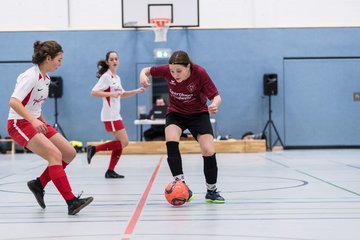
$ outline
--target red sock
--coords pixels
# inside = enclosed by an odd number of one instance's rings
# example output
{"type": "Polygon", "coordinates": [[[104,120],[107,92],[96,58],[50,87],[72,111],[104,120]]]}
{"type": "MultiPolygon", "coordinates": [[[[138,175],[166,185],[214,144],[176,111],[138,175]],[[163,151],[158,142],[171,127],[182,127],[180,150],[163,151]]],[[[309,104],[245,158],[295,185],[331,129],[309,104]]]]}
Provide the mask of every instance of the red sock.
{"type": "Polygon", "coordinates": [[[107,142],[96,146],[96,152],[100,151],[104,151],[118,149],[122,149],[122,145],[121,145],[120,141],[116,141],[118,140],[115,141],[107,142]]]}
{"type": "Polygon", "coordinates": [[[68,165],[70,164],[68,163],[67,163],[63,161],[62,160],[62,165],[64,170],[67,166],[68,165]]]}
{"type": "Polygon", "coordinates": [[[48,167],[49,176],[58,190],[65,200],[69,200],[75,197],[71,190],[71,188],[66,174],[63,168],[63,166],[59,165],[53,165],[48,167]]]}
{"type": "Polygon", "coordinates": [[[109,165],[108,170],[114,170],[114,169],[120,158],[122,153],[122,149],[116,149],[112,151],[111,157],[109,165]]]}
{"type": "Polygon", "coordinates": [[[40,176],[39,178],[42,186],[45,187],[47,184],[51,179],[49,175],[48,166],[40,176]]]}
{"type": "MultiPolygon", "coordinates": [[[[39,178],[41,183],[44,189],[45,187],[47,184],[47,183],[51,181],[51,179],[49,175],[48,166],[44,171],[39,178]]],[[[64,170],[68,164],[69,163],[67,163],[63,161],[62,160],[62,165],[64,170]]]]}

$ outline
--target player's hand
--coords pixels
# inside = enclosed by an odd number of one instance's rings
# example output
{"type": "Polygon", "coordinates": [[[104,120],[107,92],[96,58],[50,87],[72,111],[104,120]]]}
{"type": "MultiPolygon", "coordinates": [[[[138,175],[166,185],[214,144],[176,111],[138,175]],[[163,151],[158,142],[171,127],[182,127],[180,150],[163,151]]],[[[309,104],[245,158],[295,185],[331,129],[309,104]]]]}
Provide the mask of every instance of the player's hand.
{"type": "Polygon", "coordinates": [[[151,85],[150,82],[149,78],[146,76],[142,77],[141,76],[140,83],[142,85],[144,85],[142,86],[146,88],[149,87],[151,85]]]}
{"type": "Polygon", "coordinates": [[[32,122],[31,122],[33,126],[39,134],[40,133],[46,134],[48,131],[47,127],[45,123],[37,119],[36,119],[32,122]]]}
{"type": "Polygon", "coordinates": [[[137,89],[137,93],[143,93],[145,90],[145,88],[143,87],[141,87],[137,89]]]}
{"type": "Polygon", "coordinates": [[[208,106],[208,110],[210,114],[216,114],[218,110],[218,106],[214,105],[216,104],[212,104],[208,106]]]}

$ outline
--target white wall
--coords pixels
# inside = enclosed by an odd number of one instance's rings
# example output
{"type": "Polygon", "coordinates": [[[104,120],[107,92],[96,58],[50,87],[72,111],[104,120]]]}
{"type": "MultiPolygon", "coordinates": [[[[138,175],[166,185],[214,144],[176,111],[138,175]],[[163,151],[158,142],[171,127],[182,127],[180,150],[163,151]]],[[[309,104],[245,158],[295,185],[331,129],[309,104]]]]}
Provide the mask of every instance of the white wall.
{"type": "Polygon", "coordinates": [[[122,28],[121,13],[121,0],[69,0],[70,12],[70,27],[74,29],[117,29],[122,28]]]}
{"type": "MultiPolygon", "coordinates": [[[[360,26],[360,0],[200,0],[200,28],[262,28],[285,27],[317,27],[360,26]]],[[[121,14],[121,0],[8,0],[1,0],[0,17],[0,31],[41,30],[98,29],[122,29],[121,14]]],[[[168,1],[164,0],[164,4],[168,1]]]]}
{"type": "Polygon", "coordinates": [[[277,27],[326,27],[349,26],[360,26],[360,0],[200,0],[200,11],[201,27],[206,28],[270,28],[277,27]]]}
{"type": "Polygon", "coordinates": [[[23,30],[54,30],[67,29],[68,25],[68,13],[67,0],[0,0],[0,31],[23,30]]]}

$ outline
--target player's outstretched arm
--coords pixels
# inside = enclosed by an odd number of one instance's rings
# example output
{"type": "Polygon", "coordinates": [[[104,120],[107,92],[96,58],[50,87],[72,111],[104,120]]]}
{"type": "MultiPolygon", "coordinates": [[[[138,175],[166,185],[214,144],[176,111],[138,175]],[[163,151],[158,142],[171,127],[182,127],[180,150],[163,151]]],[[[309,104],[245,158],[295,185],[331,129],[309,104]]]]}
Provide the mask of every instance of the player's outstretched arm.
{"type": "Polygon", "coordinates": [[[151,85],[150,82],[149,78],[150,74],[150,67],[146,67],[148,68],[143,68],[140,73],[140,84],[146,88],[150,86],[151,85]]]}
{"type": "Polygon", "coordinates": [[[143,93],[145,90],[145,88],[144,87],[140,87],[140,88],[128,91],[125,91],[121,96],[121,98],[125,98],[133,96],[139,93],[143,93]]]}

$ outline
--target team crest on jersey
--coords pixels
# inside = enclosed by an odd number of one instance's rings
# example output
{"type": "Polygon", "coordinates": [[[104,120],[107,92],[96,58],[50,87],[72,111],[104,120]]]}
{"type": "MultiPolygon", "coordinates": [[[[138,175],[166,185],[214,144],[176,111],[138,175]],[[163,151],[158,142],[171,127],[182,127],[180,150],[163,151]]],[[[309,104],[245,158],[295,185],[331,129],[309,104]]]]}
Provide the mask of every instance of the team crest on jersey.
{"type": "Polygon", "coordinates": [[[195,84],[193,83],[191,83],[191,84],[187,86],[188,91],[190,92],[194,92],[196,88],[195,84]]]}

